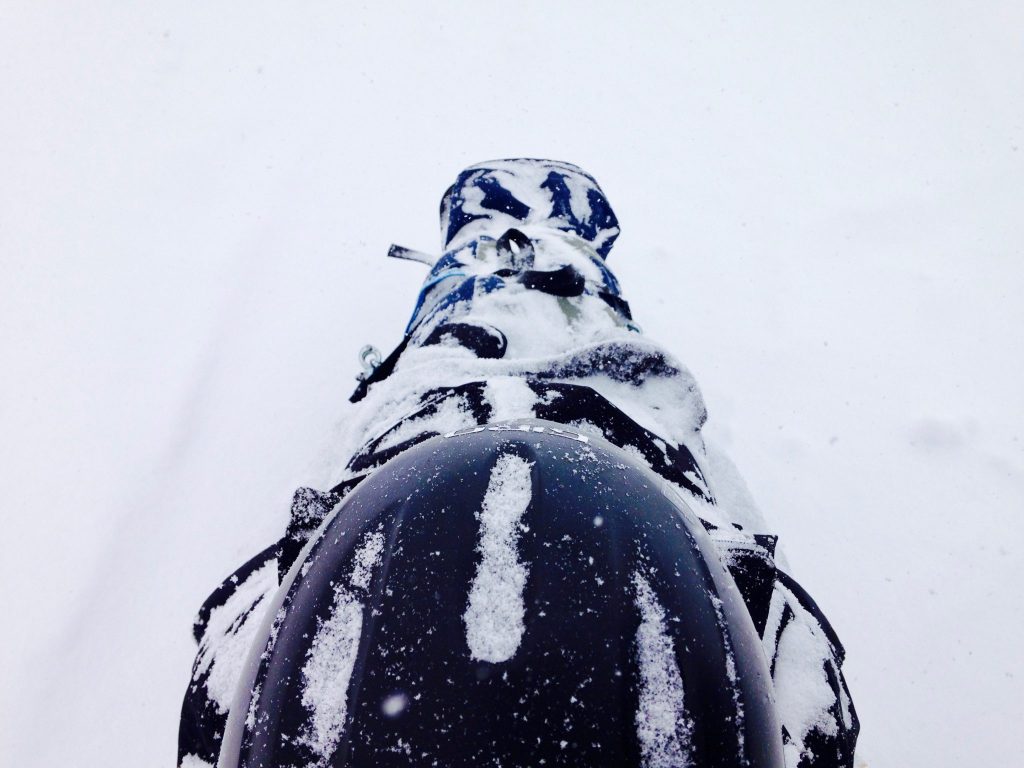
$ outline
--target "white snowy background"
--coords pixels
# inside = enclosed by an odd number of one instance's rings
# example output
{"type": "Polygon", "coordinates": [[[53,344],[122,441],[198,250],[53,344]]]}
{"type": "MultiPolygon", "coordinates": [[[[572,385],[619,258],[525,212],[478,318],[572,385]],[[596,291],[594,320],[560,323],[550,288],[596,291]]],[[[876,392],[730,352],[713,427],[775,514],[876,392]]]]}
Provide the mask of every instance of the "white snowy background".
{"type": "Polygon", "coordinates": [[[223,576],[281,534],[293,488],[320,483],[334,462],[330,431],[344,415],[362,343],[388,350],[398,341],[423,275],[420,266],[384,259],[390,242],[437,250],[437,200],[461,167],[494,157],[535,156],[573,161],[597,176],[624,230],[610,258],[641,326],[692,368],[711,412],[707,431],[731,453],[775,528],[798,577],[829,615],[848,650],[846,672],[862,722],[862,756],[869,766],[1018,766],[1024,719],[1024,397],[1024,7],[1019,2],[649,3],[147,3],[5,0],[0,15],[0,580],[0,763],[5,766],[171,766],[179,707],[192,662],[191,618],[223,576]]]}

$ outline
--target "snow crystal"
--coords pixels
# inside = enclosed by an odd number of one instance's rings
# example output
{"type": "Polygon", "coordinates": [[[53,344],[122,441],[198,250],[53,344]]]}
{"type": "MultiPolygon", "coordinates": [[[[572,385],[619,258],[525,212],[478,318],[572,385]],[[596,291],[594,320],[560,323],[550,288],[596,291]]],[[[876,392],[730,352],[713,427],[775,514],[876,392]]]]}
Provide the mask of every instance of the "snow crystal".
{"type": "Polygon", "coordinates": [[[362,629],[364,608],[356,593],[364,592],[370,583],[374,568],[379,564],[384,544],[383,534],[381,528],[364,536],[353,558],[354,563],[348,586],[342,585],[335,586],[334,604],[330,618],[321,623],[314,638],[302,671],[303,683],[302,704],[312,713],[307,726],[300,739],[319,757],[318,765],[325,765],[337,747],[347,714],[347,691],[358,652],[362,629]]]}
{"type": "Polygon", "coordinates": [[[525,629],[523,592],[527,573],[526,568],[518,559],[517,545],[520,521],[532,498],[531,464],[519,456],[507,454],[500,456],[493,469],[480,511],[480,538],[477,548],[482,557],[470,590],[468,606],[464,615],[467,642],[473,658],[490,662],[504,662],[515,654],[525,629]]]}
{"type": "Polygon", "coordinates": [[[683,682],[674,651],[672,641],[667,632],[665,613],[648,582],[640,572],[635,572],[632,579],[636,595],[636,603],[641,615],[641,622],[637,632],[637,643],[641,680],[639,706],[636,717],[637,733],[641,748],[645,768],[674,768],[691,765],[689,751],[692,725],[685,715],[683,682]]]}

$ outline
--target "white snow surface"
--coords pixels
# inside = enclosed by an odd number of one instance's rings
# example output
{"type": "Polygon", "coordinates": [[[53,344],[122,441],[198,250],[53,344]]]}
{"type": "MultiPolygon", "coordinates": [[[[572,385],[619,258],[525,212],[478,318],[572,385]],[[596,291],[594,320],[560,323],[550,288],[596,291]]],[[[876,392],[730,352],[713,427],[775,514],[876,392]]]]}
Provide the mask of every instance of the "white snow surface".
{"type": "Polygon", "coordinates": [[[527,565],[520,561],[517,547],[522,525],[521,519],[532,499],[531,463],[514,454],[502,454],[494,465],[478,516],[480,526],[477,548],[480,558],[470,589],[467,607],[463,617],[466,629],[466,640],[473,658],[494,663],[507,661],[515,654],[525,630],[524,619],[525,614],[524,591],[528,574],[527,565]]]}
{"type": "Polygon", "coordinates": [[[493,157],[540,156],[576,162],[599,180],[620,220],[622,233],[609,258],[646,337],[667,347],[699,380],[708,409],[707,443],[733,459],[801,581],[826,612],[847,649],[845,670],[862,724],[861,754],[870,766],[1016,765],[1019,760],[1024,623],[1015,589],[1024,581],[1024,301],[1024,224],[1020,201],[1024,170],[1023,8],[1018,2],[719,5],[528,3],[518,13],[455,3],[393,9],[318,2],[278,7],[230,1],[218,4],[10,3],[0,30],[0,352],[0,531],[8,545],[0,562],[0,588],[8,619],[0,640],[0,753],[10,765],[173,765],[179,708],[194,658],[191,617],[222,578],[281,534],[295,487],[327,487],[352,447],[348,403],[363,343],[389,350],[399,340],[423,276],[420,265],[383,258],[390,242],[437,251],[437,201],[462,167],[493,157]]]}

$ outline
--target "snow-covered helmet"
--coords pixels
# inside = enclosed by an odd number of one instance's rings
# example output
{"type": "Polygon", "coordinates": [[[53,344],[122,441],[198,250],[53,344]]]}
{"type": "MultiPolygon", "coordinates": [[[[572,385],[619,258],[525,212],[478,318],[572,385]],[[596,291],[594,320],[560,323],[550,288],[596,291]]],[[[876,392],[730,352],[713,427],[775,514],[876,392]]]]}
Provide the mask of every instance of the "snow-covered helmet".
{"type": "Polygon", "coordinates": [[[425,441],[398,456],[361,483],[323,524],[285,580],[239,690],[224,742],[220,766],[600,766],[782,767],[781,733],[772,702],[770,678],[759,640],[737,588],[698,519],[666,481],[614,445],[550,422],[519,420],[468,429],[425,441]]]}

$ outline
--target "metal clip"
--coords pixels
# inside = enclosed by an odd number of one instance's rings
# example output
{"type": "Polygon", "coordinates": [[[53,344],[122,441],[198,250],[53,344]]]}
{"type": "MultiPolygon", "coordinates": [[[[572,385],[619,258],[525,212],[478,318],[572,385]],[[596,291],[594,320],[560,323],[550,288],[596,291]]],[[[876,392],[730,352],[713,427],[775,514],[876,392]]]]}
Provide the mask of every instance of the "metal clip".
{"type": "Polygon", "coordinates": [[[380,365],[382,361],[382,356],[378,348],[372,345],[366,345],[358,352],[358,358],[364,370],[355,377],[359,381],[366,381],[380,365]]]}
{"type": "Polygon", "coordinates": [[[532,269],[534,262],[534,247],[530,238],[520,231],[514,228],[506,231],[496,242],[496,250],[500,261],[508,268],[517,271],[532,269]]]}

